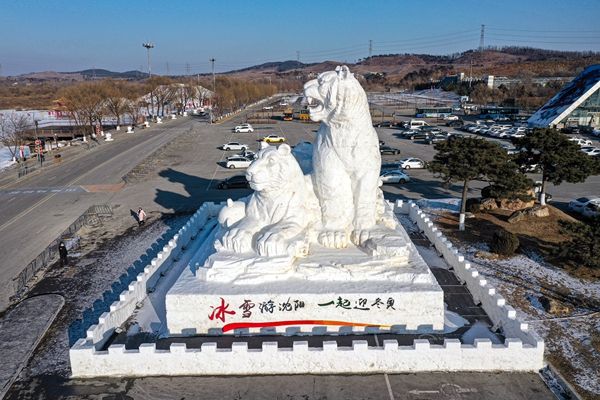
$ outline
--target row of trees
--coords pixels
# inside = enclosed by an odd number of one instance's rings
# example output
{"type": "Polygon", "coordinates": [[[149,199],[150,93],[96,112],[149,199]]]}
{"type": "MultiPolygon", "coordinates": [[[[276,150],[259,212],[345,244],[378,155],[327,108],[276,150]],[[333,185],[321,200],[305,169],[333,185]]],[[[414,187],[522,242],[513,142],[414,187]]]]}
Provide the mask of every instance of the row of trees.
{"type": "Polygon", "coordinates": [[[200,106],[206,98],[210,98],[210,91],[198,85],[187,82],[183,83],[174,81],[169,78],[156,76],[150,78],[142,83],[136,83],[124,81],[107,80],[78,83],[61,89],[58,94],[59,104],[83,130],[93,133],[96,124],[101,124],[104,118],[111,117],[115,119],[116,125],[121,125],[127,116],[135,123],[140,119],[142,109],[147,109],[147,115],[164,116],[167,105],[173,111],[182,112],[189,102],[193,102],[196,106],[200,106]]]}
{"type": "Polygon", "coordinates": [[[458,137],[434,145],[437,152],[429,166],[430,171],[434,172],[446,182],[459,182],[463,184],[459,229],[463,231],[469,185],[473,181],[485,181],[490,183],[496,192],[508,197],[522,197],[534,184],[525,174],[533,165],[539,170],[542,176],[539,200],[542,205],[546,204],[546,187],[548,182],[558,185],[565,181],[573,183],[583,182],[589,176],[600,172],[598,160],[581,152],[578,145],[568,140],[567,136],[554,129],[536,129],[531,133],[517,141],[516,146],[522,150],[515,156],[509,155],[499,144],[478,138],[468,137],[458,137]]]}

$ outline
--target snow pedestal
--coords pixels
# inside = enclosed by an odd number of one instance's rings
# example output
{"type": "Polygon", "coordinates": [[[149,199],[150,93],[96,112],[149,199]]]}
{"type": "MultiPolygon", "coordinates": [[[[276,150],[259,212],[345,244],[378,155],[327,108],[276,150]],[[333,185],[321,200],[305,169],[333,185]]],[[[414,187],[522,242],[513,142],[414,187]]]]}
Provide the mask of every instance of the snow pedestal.
{"type": "Polygon", "coordinates": [[[113,141],[114,139],[113,140],[112,135],[111,133],[107,133],[105,134],[105,138],[104,140],[108,142],[109,141],[113,141]]]}
{"type": "Polygon", "coordinates": [[[231,333],[238,328],[252,333],[267,328],[281,332],[313,331],[315,327],[328,327],[324,331],[334,332],[356,328],[363,331],[367,325],[383,328],[421,331],[442,330],[444,325],[444,310],[443,291],[401,226],[397,226],[393,247],[388,236],[382,256],[372,249],[360,249],[352,245],[345,249],[327,249],[312,243],[309,254],[304,258],[243,256],[225,253],[214,253],[203,265],[187,267],[166,295],[166,316],[169,333],[173,335],[190,335],[208,333],[231,333]]]}
{"type": "Polygon", "coordinates": [[[127,128],[127,132],[125,133],[133,133],[134,131],[132,126],[128,126],[127,128]]]}

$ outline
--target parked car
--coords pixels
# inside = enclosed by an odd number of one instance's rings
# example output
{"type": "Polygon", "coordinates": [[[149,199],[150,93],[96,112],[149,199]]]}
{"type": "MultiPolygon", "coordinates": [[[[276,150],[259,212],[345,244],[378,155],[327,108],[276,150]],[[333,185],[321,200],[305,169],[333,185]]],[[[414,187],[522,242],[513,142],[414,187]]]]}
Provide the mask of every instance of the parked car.
{"type": "Polygon", "coordinates": [[[572,137],[574,138],[569,138],[569,141],[574,142],[580,146],[580,147],[591,146],[593,145],[593,142],[590,140],[582,138],[572,137]]]}
{"type": "Polygon", "coordinates": [[[380,146],[379,151],[380,149],[380,154],[391,154],[393,155],[400,154],[400,149],[395,148],[388,146],[380,146]]]}
{"type": "Polygon", "coordinates": [[[402,169],[401,162],[402,161],[395,161],[393,162],[382,163],[381,166],[381,171],[395,171],[400,170],[402,169]]]}
{"type": "Polygon", "coordinates": [[[430,134],[428,131],[419,130],[417,131],[411,131],[412,133],[407,137],[411,140],[421,139],[426,140],[429,138],[430,134]]]}
{"type": "Polygon", "coordinates": [[[446,123],[446,126],[455,128],[459,128],[463,127],[464,123],[463,120],[459,119],[455,119],[457,120],[451,120],[446,123]]]}
{"type": "Polygon", "coordinates": [[[372,124],[376,127],[381,127],[392,128],[396,126],[397,124],[393,121],[379,121],[381,122],[376,122],[372,124]]]}
{"type": "Polygon", "coordinates": [[[415,168],[417,169],[421,169],[426,167],[426,163],[422,160],[418,158],[407,158],[400,160],[400,165],[402,169],[411,169],[415,168]]]}
{"type": "Polygon", "coordinates": [[[248,147],[248,145],[239,143],[240,142],[229,142],[227,143],[222,145],[221,148],[224,150],[246,150],[248,147]]]}
{"type": "Polygon", "coordinates": [[[405,173],[399,170],[394,171],[382,171],[380,175],[380,179],[381,179],[383,184],[396,184],[398,183],[403,184],[410,181],[410,177],[405,173]]]}
{"type": "Polygon", "coordinates": [[[272,106],[265,106],[264,105],[263,110],[273,110],[274,107],[272,106]]]}
{"type": "Polygon", "coordinates": [[[277,135],[274,134],[263,137],[261,140],[267,143],[281,143],[285,142],[286,139],[284,137],[277,135]]]}
{"type": "Polygon", "coordinates": [[[218,184],[216,188],[223,190],[227,189],[242,188],[250,188],[249,184],[245,175],[238,175],[225,179],[218,184]]]}
{"type": "Polygon", "coordinates": [[[569,202],[568,208],[573,211],[587,217],[592,217],[600,215],[600,198],[581,197],[576,199],[569,202]]]}
{"type": "Polygon", "coordinates": [[[253,160],[247,157],[239,156],[235,156],[227,159],[226,166],[226,167],[230,169],[239,168],[246,168],[251,164],[253,160]]]}
{"type": "Polygon", "coordinates": [[[581,151],[591,156],[599,156],[600,154],[600,148],[594,147],[583,147],[582,146],[581,151]]]}
{"type": "Polygon", "coordinates": [[[444,117],[443,120],[448,121],[456,121],[460,119],[458,116],[454,115],[448,115],[444,117]]]}
{"type": "Polygon", "coordinates": [[[246,124],[242,124],[235,127],[234,130],[235,133],[247,133],[254,132],[254,131],[253,127],[249,124],[245,123],[246,124]]]}
{"type": "Polygon", "coordinates": [[[449,136],[441,134],[432,134],[434,135],[430,135],[426,140],[428,144],[431,144],[447,140],[449,136]]]}

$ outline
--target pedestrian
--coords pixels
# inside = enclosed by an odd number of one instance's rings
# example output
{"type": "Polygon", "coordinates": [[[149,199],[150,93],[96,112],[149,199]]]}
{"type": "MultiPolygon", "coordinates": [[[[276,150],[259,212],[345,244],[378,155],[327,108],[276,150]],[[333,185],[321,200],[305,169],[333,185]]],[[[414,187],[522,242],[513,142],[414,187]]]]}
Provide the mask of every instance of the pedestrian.
{"type": "Polygon", "coordinates": [[[59,245],[59,249],[60,265],[62,267],[68,265],[68,251],[64,242],[61,241],[59,245]]]}
{"type": "Polygon", "coordinates": [[[138,224],[139,226],[144,225],[146,216],[146,214],[145,212],[140,206],[137,213],[138,220],[138,224]]]}

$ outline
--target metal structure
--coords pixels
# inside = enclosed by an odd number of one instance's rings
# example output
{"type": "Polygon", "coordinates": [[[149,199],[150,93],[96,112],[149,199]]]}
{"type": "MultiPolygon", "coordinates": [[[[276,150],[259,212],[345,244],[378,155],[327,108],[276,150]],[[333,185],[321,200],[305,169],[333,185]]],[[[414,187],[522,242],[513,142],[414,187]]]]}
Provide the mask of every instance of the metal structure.
{"type": "Polygon", "coordinates": [[[484,47],[484,40],[485,26],[483,23],[481,26],[480,37],[479,51],[483,51],[484,47]]]}
{"type": "Polygon", "coordinates": [[[149,42],[145,43],[143,43],[142,46],[147,49],[147,56],[148,72],[148,76],[151,77],[151,72],[150,53],[150,49],[154,48],[154,44],[149,42]]]}

